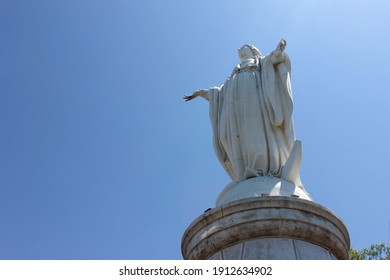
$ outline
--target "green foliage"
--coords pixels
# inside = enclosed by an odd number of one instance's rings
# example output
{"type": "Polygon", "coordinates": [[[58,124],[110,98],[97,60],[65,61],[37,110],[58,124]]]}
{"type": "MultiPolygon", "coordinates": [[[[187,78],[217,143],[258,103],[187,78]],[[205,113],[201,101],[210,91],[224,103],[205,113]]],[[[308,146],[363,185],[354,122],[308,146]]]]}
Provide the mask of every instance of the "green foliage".
{"type": "Polygon", "coordinates": [[[374,244],[369,247],[359,251],[360,250],[351,249],[350,252],[350,260],[390,260],[390,247],[385,245],[385,243],[382,243],[378,244],[374,244]]]}

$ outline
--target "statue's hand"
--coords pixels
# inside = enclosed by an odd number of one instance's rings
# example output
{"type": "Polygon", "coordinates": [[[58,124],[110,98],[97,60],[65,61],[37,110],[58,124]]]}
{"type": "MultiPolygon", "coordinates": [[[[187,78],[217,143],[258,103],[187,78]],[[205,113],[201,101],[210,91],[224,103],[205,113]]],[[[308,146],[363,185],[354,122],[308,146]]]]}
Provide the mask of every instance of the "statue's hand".
{"type": "Polygon", "coordinates": [[[184,95],[183,99],[187,102],[188,101],[192,100],[197,97],[194,95],[184,95]]]}
{"type": "Polygon", "coordinates": [[[274,65],[276,65],[284,61],[285,58],[284,51],[285,48],[287,43],[286,42],[284,39],[281,39],[277,46],[276,50],[274,50],[271,54],[271,60],[274,65]]]}
{"type": "Polygon", "coordinates": [[[201,96],[203,98],[207,100],[209,100],[208,90],[202,89],[200,90],[198,90],[193,93],[194,94],[189,95],[185,95],[183,98],[186,102],[192,100],[197,97],[201,96]]]}
{"type": "Polygon", "coordinates": [[[275,49],[280,51],[282,52],[284,51],[287,44],[286,40],[285,40],[282,38],[278,44],[277,48],[275,49]]]}

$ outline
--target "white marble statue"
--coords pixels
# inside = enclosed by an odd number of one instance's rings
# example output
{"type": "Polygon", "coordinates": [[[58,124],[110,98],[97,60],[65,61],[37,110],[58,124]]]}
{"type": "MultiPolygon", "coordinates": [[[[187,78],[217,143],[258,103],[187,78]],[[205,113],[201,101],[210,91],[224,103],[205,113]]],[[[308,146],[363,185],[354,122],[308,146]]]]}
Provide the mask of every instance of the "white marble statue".
{"type": "Polygon", "coordinates": [[[291,182],[296,186],[301,186],[299,172],[301,157],[300,142],[295,140],[292,116],[293,107],[290,74],[291,68],[289,56],[284,52],[286,45],[286,41],[282,39],[275,50],[264,57],[257,48],[247,44],[238,49],[239,56],[241,63],[236,66],[231,74],[222,86],[199,90],[190,95],[184,96],[185,102],[200,96],[209,101],[210,105],[210,118],[212,123],[214,148],[217,156],[222,165],[233,181],[238,182],[254,177],[265,176],[279,177],[291,182]]]}

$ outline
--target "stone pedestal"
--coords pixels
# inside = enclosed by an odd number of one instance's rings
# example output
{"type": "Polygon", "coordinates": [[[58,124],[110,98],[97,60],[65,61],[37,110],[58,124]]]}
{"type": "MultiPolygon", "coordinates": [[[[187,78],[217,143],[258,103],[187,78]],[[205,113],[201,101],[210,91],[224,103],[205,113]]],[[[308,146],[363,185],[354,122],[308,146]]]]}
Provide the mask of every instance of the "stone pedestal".
{"type": "Polygon", "coordinates": [[[208,211],[194,221],[187,229],[182,240],[182,252],[184,259],[203,260],[207,259],[214,260],[250,260],[257,259],[280,260],[292,259],[296,260],[303,259],[307,260],[316,259],[328,260],[337,259],[348,259],[350,244],[349,234],[344,224],[334,213],[322,206],[309,200],[284,196],[267,196],[242,199],[223,204],[208,211]]]}

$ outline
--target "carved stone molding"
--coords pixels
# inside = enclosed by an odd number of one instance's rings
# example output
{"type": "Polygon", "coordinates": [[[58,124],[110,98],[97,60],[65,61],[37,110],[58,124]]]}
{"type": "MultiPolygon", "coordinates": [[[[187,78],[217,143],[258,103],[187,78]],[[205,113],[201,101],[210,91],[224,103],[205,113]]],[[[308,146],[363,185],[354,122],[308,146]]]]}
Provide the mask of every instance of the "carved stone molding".
{"type": "Polygon", "coordinates": [[[349,234],[343,222],[336,215],[326,208],[314,202],[295,198],[280,197],[260,197],[244,199],[224,204],[208,211],[193,222],[186,231],[182,240],[182,251],[184,259],[193,259],[197,260],[208,259],[348,259],[350,244],[349,234]]]}

